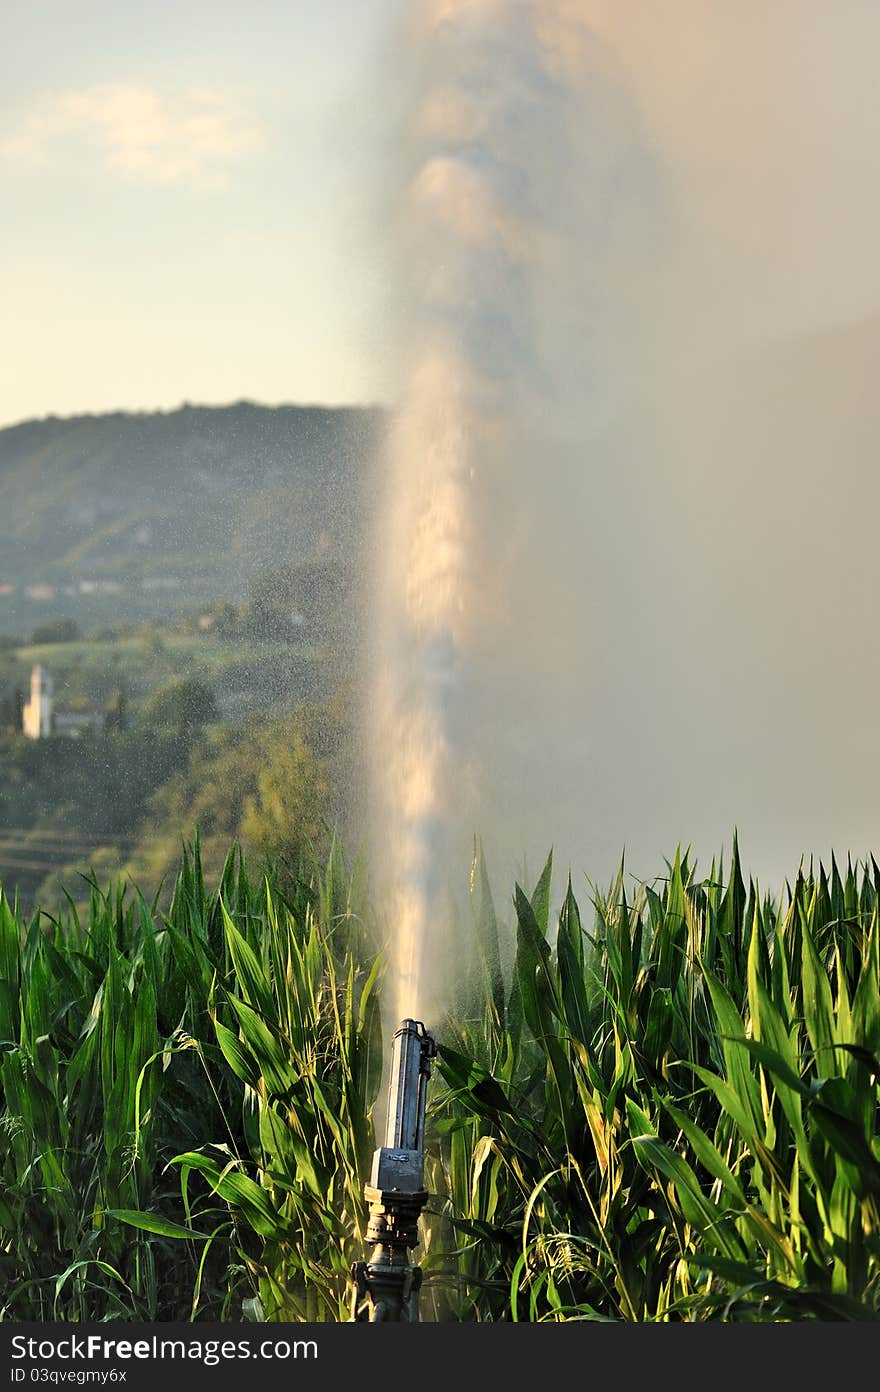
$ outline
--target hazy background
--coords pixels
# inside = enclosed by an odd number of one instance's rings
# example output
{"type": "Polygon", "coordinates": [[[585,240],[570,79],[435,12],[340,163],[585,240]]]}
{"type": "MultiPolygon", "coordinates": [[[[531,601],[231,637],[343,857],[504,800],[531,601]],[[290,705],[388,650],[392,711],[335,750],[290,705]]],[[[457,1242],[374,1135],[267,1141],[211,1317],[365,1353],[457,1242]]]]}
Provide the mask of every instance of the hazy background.
{"type": "MultiPolygon", "coordinates": [[[[409,9],[398,0],[254,3],[246,12],[231,0],[160,2],[137,14],[105,0],[46,0],[38,6],[2,5],[5,38],[0,93],[0,188],[3,200],[2,290],[8,337],[0,376],[0,419],[255,396],[264,401],[389,399],[393,391],[386,319],[395,302],[389,240],[402,92],[412,71],[395,38],[409,9]]],[[[814,328],[868,316],[880,305],[877,178],[872,178],[880,117],[873,67],[880,17],[870,0],[670,0],[661,7],[635,0],[553,2],[594,31],[590,73],[605,99],[594,103],[570,180],[591,199],[595,232],[609,233],[615,193],[632,201],[623,231],[644,250],[641,278],[676,247],[689,270],[677,284],[678,302],[720,343],[814,328]]],[[[690,326],[674,351],[704,356],[690,326]]],[[[628,286],[612,282],[608,290],[619,303],[628,286]]],[[[589,256],[614,250],[608,236],[589,256]]]]}
{"type": "MultiPolygon", "coordinates": [[[[880,660],[868,634],[880,573],[876,535],[875,405],[869,384],[879,350],[876,189],[871,170],[880,108],[868,55],[880,34],[880,17],[863,5],[593,4],[548,0],[538,6],[436,2],[423,5],[424,29],[409,29],[414,110],[425,117],[427,158],[453,158],[476,172],[477,187],[448,177],[448,220],[427,225],[421,263],[404,234],[401,282],[410,271],[410,359],[418,364],[418,338],[449,343],[471,368],[465,408],[482,416],[467,445],[489,486],[474,485],[464,591],[467,610],[492,592],[497,611],[481,610],[477,682],[449,718],[475,724],[454,744],[478,750],[477,791],[454,753],[456,816],[466,805],[505,869],[525,850],[532,872],[551,841],[561,862],[606,878],[625,846],[630,869],[648,875],[679,838],[707,857],[738,828],[749,866],[775,886],[804,853],[866,853],[879,830],[874,791],[880,766],[873,714],[880,660]],[[503,381],[502,442],[478,443],[486,416],[480,374],[503,381]],[[487,264],[486,199],[495,224],[496,275],[487,264]],[[478,69],[484,100],[471,103],[478,69]]],[[[423,177],[402,160],[402,188],[419,187],[423,177]]]]}
{"type": "Polygon", "coordinates": [[[876,150],[880,107],[869,56],[880,37],[880,14],[863,3],[673,3],[662,7],[628,3],[587,7],[598,42],[594,60],[617,97],[600,112],[598,178],[589,197],[607,213],[597,229],[597,263],[585,273],[584,321],[591,301],[600,299],[608,354],[592,358],[595,414],[586,388],[579,432],[585,458],[583,512],[589,518],[588,634],[594,679],[583,703],[594,787],[585,841],[603,864],[625,840],[631,867],[644,874],[649,856],[678,836],[707,852],[738,823],[749,865],[773,880],[803,852],[868,851],[880,828],[875,792],[880,763],[875,713],[880,664],[870,632],[880,582],[876,397],[871,385],[879,355],[876,150]]]}
{"type": "MultiPolygon", "coordinates": [[[[739,826],[747,864],[770,879],[791,871],[801,851],[865,853],[878,839],[876,695],[880,663],[873,625],[879,583],[876,364],[880,355],[880,198],[876,167],[880,113],[874,58],[880,43],[880,11],[868,0],[611,0],[557,1],[542,7],[566,96],[566,136],[548,154],[552,236],[542,242],[530,330],[543,371],[539,403],[572,466],[556,533],[545,514],[535,563],[558,575],[563,534],[575,593],[544,616],[546,645],[523,652],[533,715],[491,801],[531,855],[553,840],[564,858],[604,879],[625,844],[632,870],[650,876],[679,838],[711,853],[739,826]],[[583,677],[562,733],[542,718],[541,689],[552,689],[568,646],[583,677]]],[[[142,15],[109,3],[5,5],[0,160],[3,231],[0,270],[7,347],[0,360],[0,423],[42,416],[237,401],[395,404],[402,383],[399,326],[410,289],[397,273],[399,194],[408,174],[398,121],[413,96],[399,0],[327,0],[320,4],[157,3],[142,15]]],[[[467,11],[468,0],[438,0],[437,13],[467,11]]],[[[540,496],[541,454],[523,496],[540,496]]],[[[251,445],[243,464],[259,472],[259,450],[251,445]]]]}

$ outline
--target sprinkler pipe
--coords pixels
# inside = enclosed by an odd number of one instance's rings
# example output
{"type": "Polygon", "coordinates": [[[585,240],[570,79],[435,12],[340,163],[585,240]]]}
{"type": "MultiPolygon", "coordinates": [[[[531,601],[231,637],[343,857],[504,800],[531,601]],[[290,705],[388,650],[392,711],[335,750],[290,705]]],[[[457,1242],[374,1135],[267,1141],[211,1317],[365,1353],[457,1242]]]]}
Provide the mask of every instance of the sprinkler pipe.
{"type": "Polygon", "coordinates": [[[393,1036],[385,1143],[374,1152],[370,1179],[363,1191],[370,1212],[366,1240],[373,1250],[368,1260],[352,1264],[352,1322],[418,1322],[421,1269],[411,1261],[410,1250],[419,1244],[418,1222],[428,1196],[424,1186],[424,1139],[427,1086],[436,1052],[436,1042],[420,1020],[404,1019],[393,1036]]]}

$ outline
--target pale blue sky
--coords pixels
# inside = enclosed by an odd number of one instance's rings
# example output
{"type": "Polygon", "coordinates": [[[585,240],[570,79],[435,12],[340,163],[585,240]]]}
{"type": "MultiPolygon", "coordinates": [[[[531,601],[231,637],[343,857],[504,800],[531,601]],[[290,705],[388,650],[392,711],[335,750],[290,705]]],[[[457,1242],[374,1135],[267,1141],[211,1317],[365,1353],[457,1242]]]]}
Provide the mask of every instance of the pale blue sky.
{"type": "MultiPolygon", "coordinates": [[[[6,350],[0,357],[0,425],[30,416],[235,400],[351,402],[394,399],[396,386],[390,322],[395,311],[394,162],[401,135],[402,66],[395,38],[401,14],[411,14],[418,0],[161,0],[141,9],[128,0],[0,0],[0,290],[6,350]]],[[[679,263],[708,276],[700,305],[715,339],[772,337],[880,312],[880,199],[876,174],[880,111],[876,73],[880,8],[871,0],[575,0],[570,12],[587,12],[597,48],[570,185],[604,218],[609,192],[591,181],[598,151],[625,193],[642,255],[633,275],[653,274],[660,259],[646,194],[659,185],[674,213],[679,263]]],[[[653,312],[584,247],[611,307],[632,294],[648,330],[653,312]]],[[[671,304],[690,292],[673,270],[671,304]]],[[[582,330],[605,350],[592,319],[582,330]]],[[[541,1],[564,14],[569,0],[541,1]]]]}
{"type": "Polygon", "coordinates": [[[38,415],[253,398],[265,401],[361,401],[382,398],[388,385],[385,343],[388,250],[378,228],[377,173],[387,155],[387,55],[400,0],[210,0],[161,0],[141,10],[123,0],[44,0],[28,5],[2,0],[4,61],[0,89],[0,295],[4,310],[6,351],[0,361],[0,424],[38,415]]]}

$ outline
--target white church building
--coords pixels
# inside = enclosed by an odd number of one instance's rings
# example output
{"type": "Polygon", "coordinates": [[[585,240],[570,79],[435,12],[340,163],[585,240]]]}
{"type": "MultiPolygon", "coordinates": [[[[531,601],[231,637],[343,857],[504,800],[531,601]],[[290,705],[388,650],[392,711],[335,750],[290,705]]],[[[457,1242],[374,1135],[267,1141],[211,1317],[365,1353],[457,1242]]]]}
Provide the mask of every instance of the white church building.
{"type": "Polygon", "coordinates": [[[39,664],[32,668],[30,683],[30,698],[22,709],[22,730],[25,737],[37,739],[60,735],[76,738],[86,729],[93,729],[99,732],[104,729],[106,717],[104,708],[92,705],[76,707],[56,704],[54,700],[54,684],[51,676],[45,667],[39,664]]]}

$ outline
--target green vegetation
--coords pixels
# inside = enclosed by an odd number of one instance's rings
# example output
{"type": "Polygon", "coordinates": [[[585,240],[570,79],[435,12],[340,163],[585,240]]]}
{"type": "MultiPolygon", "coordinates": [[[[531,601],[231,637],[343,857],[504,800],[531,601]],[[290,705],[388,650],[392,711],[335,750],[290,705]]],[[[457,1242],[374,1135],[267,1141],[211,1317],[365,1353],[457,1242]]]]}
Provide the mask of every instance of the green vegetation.
{"type": "Polygon", "coordinates": [[[5,1143],[0,1152],[0,1317],[38,1319],[240,1317],[245,1302],[259,1300],[275,1314],[339,1315],[339,1303],[318,1293],[344,1287],[344,1248],[357,1238],[349,1229],[358,1180],[372,1140],[367,1114],[382,1069],[374,980],[359,969],[366,952],[361,928],[331,870],[318,888],[300,884],[288,901],[267,887],[252,890],[242,866],[229,858],[219,896],[207,896],[196,859],[185,859],[167,916],[161,917],[138,896],[127,904],[94,888],[87,918],[23,925],[5,900],[0,907],[0,1086],[5,1143]],[[265,1084],[244,1085],[229,1062],[251,1069],[239,1032],[260,1040],[274,1058],[265,1084]],[[298,1175],[307,1169],[311,1188],[304,1190],[298,1175]]]}
{"type": "Polygon", "coordinates": [[[230,840],[239,840],[255,853],[327,843],[320,819],[342,816],[342,785],[325,760],[339,747],[342,704],[327,702],[353,652],[351,578],[346,566],[320,562],[286,567],[257,576],[241,604],[221,600],[166,624],[123,624],[72,640],[64,620],[42,626],[42,644],[0,648],[0,752],[5,774],[0,791],[0,876],[29,903],[55,904],[62,887],[82,895],[77,871],[117,874],[132,869],[149,895],[178,861],[180,827],[202,822],[207,868],[219,873],[230,840]],[[21,709],[29,687],[31,668],[39,662],[50,671],[57,703],[76,709],[96,704],[104,709],[104,731],[85,730],[77,740],[59,737],[30,741],[21,734],[21,709]]]}
{"type": "Polygon", "coordinates": [[[309,849],[322,853],[329,847],[331,825],[349,825],[352,811],[350,790],[355,780],[350,718],[342,695],[328,702],[306,704],[279,718],[268,716],[239,725],[207,721],[213,712],[211,690],[194,679],[180,678],[159,689],[136,717],[123,711],[124,728],[106,736],[89,732],[78,739],[30,740],[0,735],[0,752],[5,776],[0,788],[0,862],[7,864],[6,884],[21,894],[26,910],[36,903],[53,910],[70,893],[81,907],[88,900],[87,875],[130,877],[152,895],[175,870],[180,850],[179,827],[201,825],[204,863],[209,874],[220,874],[231,841],[239,841],[256,859],[273,854],[294,869],[301,853],[309,849]]]}
{"type": "MultiPolygon", "coordinates": [[[[729,875],[713,865],[705,880],[678,854],[661,883],[626,894],[622,873],[606,895],[597,893],[589,929],[570,887],[555,925],[550,920],[550,861],[531,894],[515,889],[515,944],[506,942],[479,859],[474,867],[470,926],[454,949],[463,966],[458,995],[439,1027],[439,1078],[431,1097],[430,1207],[424,1253],[426,1315],[455,1320],[875,1320],[880,1304],[880,898],[880,868],[799,870],[779,906],[744,884],[735,845],[729,875]]],[[[377,1008],[383,973],[359,874],[347,876],[335,845],[323,868],[251,883],[240,857],[228,857],[215,892],[207,891],[196,854],[185,855],[168,910],[93,887],[88,913],[22,919],[6,899],[0,906],[0,1084],[7,1144],[0,1152],[0,1310],[3,1319],[345,1319],[349,1261],[362,1253],[365,1210],[360,1192],[374,1142],[371,1118],[384,1056],[377,1008]]]]}
{"type": "MultiPolygon", "coordinates": [[[[880,1140],[877,1103],[880,1068],[880,870],[799,872],[780,907],[744,886],[735,843],[729,882],[714,865],[702,882],[678,855],[659,891],[647,885],[628,900],[621,874],[607,896],[596,895],[593,930],[586,932],[569,886],[552,950],[548,942],[549,864],[530,899],[516,891],[517,943],[513,988],[506,996],[492,972],[486,1008],[477,1022],[453,1025],[453,1047],[441,1050],[450,1093],[437,1104],[447,1114],[444,1165],[453,1224],[464,1242],[457,1310],[467,1318],[684,1320],[874,1319],[880,1305],[880,1140]]],[[[494,918],[484,879],[478,919],[485,964],[496,961],[494,918]]]]}
{"type": "Polygon", "coordinates": [[[263,407],[241,402],[227,407],[188,407],[165,413],[115,414],[29,421],[0,431],[0,632],[24,634],[61,613],[87,631],[97,626],[161,618],[219,596],[238,603],[256,576],[279,567],[354,558],[366,533],[362,523],[383,423],[381,411],[355,408],[263,407]]]}
{"type": "MultiPolygon", "coordinates": [[[[193,744],[148,801],[140,840],[123,861],[124,874],[136,884],[156,886],[174,872],[180,852],[179,827],[199,825],[201,833],[201,857],[207,874],[220,875],[231,842],[242,844],[256,865],[268,857],[275,860],[277,876],[286,884],[294,881],[301,856],[328,853],[334,826],[351,826],[356,818],[352,790],[356,781],[351,719],[342,696],[324,704],[303,706],[288,716],[237,727],[215,725],[193,744]]],[[[51,887],[59,890],[65,876],[56,874],[51,887]]]]}
{"type": "Polygon", "coordinates": [[[54,907],[63,888],[82,901],[81,872],[114,875],[135,871],[145,892],[152,894],[177,863],[180,827],[202,820],[206,866],[218,873],[230,840],[239,840],[254,854],[327,845],[324,822],[337,816],[343,794],[321,751],[320,712],[351,676],[363,626],[362,555],[383,412],[371,409],[265,408],[241,402],[229,407],[32,421],[0,431],[0,754],[0,877],[25,903],[54,907]],[[23,739],[21,717],[36,664],[47,667],[66,723],[80,738],[23,739]],[[101,718],[88,707],[104,708],[104,731],[81,727],[101,718]],[[282,799],[278,792],[289,773],[299,781],[282,799]],[[194,813],[180,822],[171,821],[175,808],[194,813]]]}
{"type": "Polygon", "coordinates": [[[325,683],[327,656],[322,646],[284,640],[222,640],[210,634],[189,634],[150,624],[137,633],[54,644],[24,645],[0,654],[0,693],[9,705],[15,690],[26,694],[32,666],[44,664],[54,677],[57,699],[105,702],[121,685],[134,702],[146,700],[159,685],[183,675],[195,676],[213,688],[222,712],[236,719],[300,699],[325,683]]]}
{"type": "Polygon", "coordinates": [[[35,646],[76,642],[82,635],[76,622],[70,618],[59,617],[46,620],[35,627],[30,636],[30,643],[35,646]]]}
{"type": "Polygon", "coordinates": [[[185,738],[199,734],[205,726],[216,721],[218,717],[217,705],[212,690],[205,683],[194,677],[180,676],[159,687],[145,703],[141,715],[142,721],[146,728],[156,732],[166,730],[185,738]]]}

